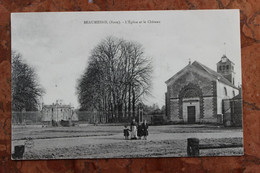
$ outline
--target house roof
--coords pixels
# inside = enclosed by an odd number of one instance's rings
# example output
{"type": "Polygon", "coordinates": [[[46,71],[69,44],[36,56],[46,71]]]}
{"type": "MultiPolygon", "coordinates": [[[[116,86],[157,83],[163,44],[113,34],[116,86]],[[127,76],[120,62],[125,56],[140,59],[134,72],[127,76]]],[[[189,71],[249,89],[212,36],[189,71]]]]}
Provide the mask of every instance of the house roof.
{"type": "Polygon", "coordinates": [[[239,94],[232,98],[232,99],[236,100],[237,99],[241,99],[242,97],[242,88],[239,88],[239,94]]]}
{"type": "Polygon", "coordinates": [[[172,77],[168,80],[165,82],[167,83],[169,82],[183,71],[184,69],[189,68],[196,68],[196,69],[201,71],[202,72],[208,74],[211,78],[212,76],[212,79],[218,80],[223,83],[237,89],[239,89],[234,85],[232,83],[219,73],[218,73],[215,71],[211,69],[197,61],[195,61],[191,64],[190,64],[177,73],[172,77]]]}

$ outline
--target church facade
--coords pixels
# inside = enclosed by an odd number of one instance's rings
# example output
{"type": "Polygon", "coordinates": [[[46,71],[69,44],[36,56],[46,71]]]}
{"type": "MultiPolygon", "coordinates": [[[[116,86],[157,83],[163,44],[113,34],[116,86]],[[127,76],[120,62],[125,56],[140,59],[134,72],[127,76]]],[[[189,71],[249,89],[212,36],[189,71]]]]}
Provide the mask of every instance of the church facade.
{"type": "Polygon", "coordinates": [[[212,70],[199,62],[195,61],[189,64],[176,74],[165,82],[167,86],[166,99],[166,115],[168,120],[178,123],[221,123],[223,120],[223,112],[222,101],[226,99],[230,99],[234,97],[239,94],[239,88],[234,85],[235,81],[234,63],[231,61],[224,55],[221,59],[217,64],[217,71],[212,70]]]}

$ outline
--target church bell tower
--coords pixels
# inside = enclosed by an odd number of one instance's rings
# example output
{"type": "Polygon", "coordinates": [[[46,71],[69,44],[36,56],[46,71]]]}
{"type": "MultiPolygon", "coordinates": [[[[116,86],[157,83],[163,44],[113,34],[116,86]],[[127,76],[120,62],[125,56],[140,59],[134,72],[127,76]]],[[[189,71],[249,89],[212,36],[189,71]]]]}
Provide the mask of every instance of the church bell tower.
{"type": "Polygon", "coordinates": [[[226,55],[223,55],[221,59],[217,64],[217,72],[219,73],[232,83],[234,86],[235,84],[235,77],[234,66],[235,64],[231,61],[228,59],[226,55]]]}

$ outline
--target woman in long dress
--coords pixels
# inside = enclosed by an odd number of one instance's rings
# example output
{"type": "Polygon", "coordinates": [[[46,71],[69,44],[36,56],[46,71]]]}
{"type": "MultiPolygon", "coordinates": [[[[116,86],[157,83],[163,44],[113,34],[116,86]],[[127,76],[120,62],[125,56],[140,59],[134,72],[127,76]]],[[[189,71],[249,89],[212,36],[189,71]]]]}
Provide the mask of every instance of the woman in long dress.
{"type": "Polygon", "coordinates": [[[131,123],[131,139],[137,139],[137,129],[135,119],[133,119],[133,121],[131,123]]]}
{"type": "Polygon", "coordinates": [[[147,140],[148,132],[148,125],[146,121],[145,119],[142,125],[142,128],[143,132],[144,140],[147,140]]]}

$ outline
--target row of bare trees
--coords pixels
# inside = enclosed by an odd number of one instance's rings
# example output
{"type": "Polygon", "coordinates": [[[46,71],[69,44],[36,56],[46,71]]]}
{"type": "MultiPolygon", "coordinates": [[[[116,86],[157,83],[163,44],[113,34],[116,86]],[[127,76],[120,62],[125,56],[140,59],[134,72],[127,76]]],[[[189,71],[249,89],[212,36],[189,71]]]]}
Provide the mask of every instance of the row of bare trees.
{"type": "Polygon", "coordinates": [[[22,55],[16,52],[12,52],[12,69],[11,67],[12,73],[12,111],[20,111],[24,110],[29,111],[34,111],[38,110],[39,106],[39,100],[44,93],[44,90],[39,83],[39,81],[36,73],[34,68],[33,68],[29,65],[22,59],[22,55]]]}
{"type": "Polygon", "coordinates": [[[95,110],[104,112],[107,116],[107,120],[120,121],[125,117],[134,117],[135,115],[137,105],[146,95],[150,93],[152,69],[151,59],[144,56],[143,47],[138,43],[112,37],[109,37],[104,40],[93,49],[89,60],[88,65],[80,79],[78,80],[77,91],[78,99],[81,107],[80,110],[95,110]]]}

